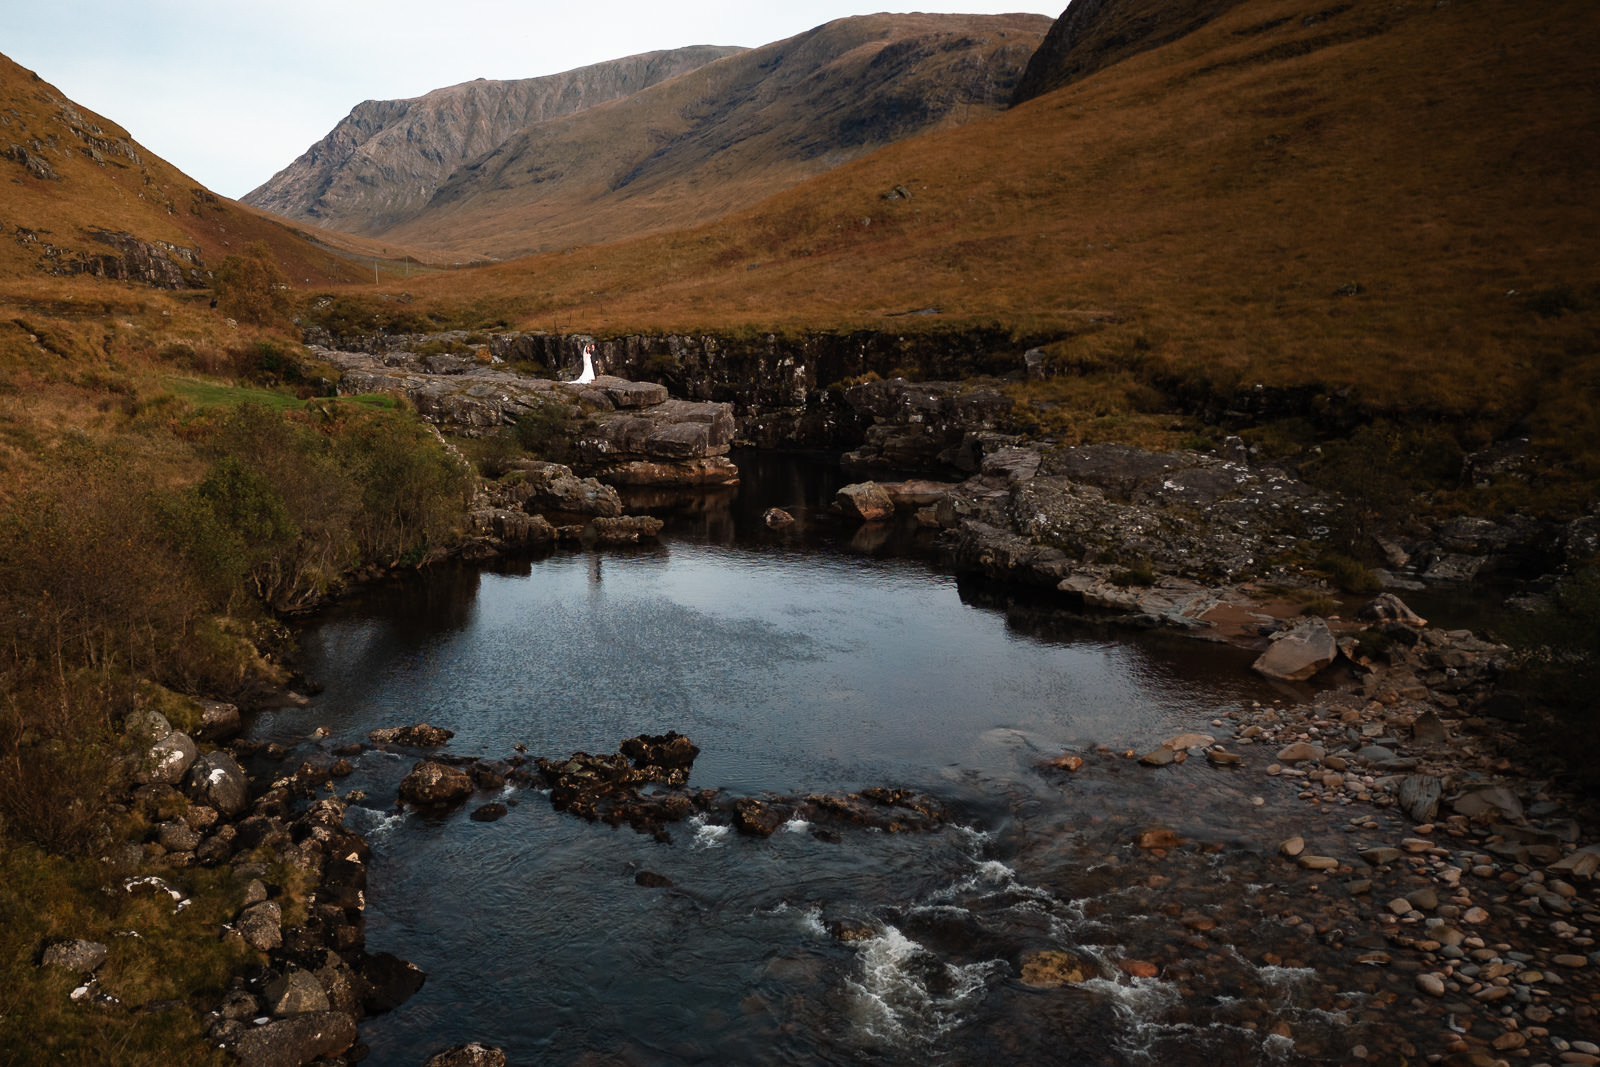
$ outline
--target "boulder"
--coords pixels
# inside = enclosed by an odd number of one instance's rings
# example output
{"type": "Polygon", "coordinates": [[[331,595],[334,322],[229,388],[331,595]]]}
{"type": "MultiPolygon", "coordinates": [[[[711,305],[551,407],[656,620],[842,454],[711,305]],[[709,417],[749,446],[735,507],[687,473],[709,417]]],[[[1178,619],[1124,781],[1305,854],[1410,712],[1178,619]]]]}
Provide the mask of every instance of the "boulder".
{"type": "Polygon", "coordinates": [[[401,799],[420,805],[442,805],[462,800],[476,790],[470,775],[456,767],[434,761],[421,761],[414,765],[413,770],[400,782],[399,791],[401,799]]]}
{"type": "Polygon", "coordinates": [[[497,1047],[485,1046],[475,1041],[467,1044],[457,1045],[435,1054],[425,1061],[423,1067],[506,1067],[507,1059],[504,1051],[497,1047]]]}
{"type": "Polygon", "coordinates": [[[743,797],[735,802],[733,812],[733,824],[738,831],[747,835],[763,837],[770,836],[789,819],[789,813],[755,798],[743,797]]]}
{"type": "Polygon", "coordinates": [[[526,461],[516,465],[524,476],[528,493],[523,507],[529,514],[550,512],[606,517],[620,516],[623,512],[621,500],[615,489],[592,478],[579,478],[566,465],[536,461],[526,461]]]}
{"type": "Polygon", "coordinates": [[[319,1058],[339,1056],[356,1042],[357,1033],[355,1016],[343,1012],[324,1011],[303,1014],[279,1020],[245,1031],[232,1049],[243,1067],[301,1067],[319,1058]]]}
{"type": "Polygon", "coordinates": [[[185,821],[174,820],[160,824],[157,829],[157,841],[169,852],[193,852],[201,843],[201,834],[185,821]]]}
{"type": "Polygon", "coordinates": [[[197,746],[188,735],[180,731],[171,730],[149,748],[147,765],[141,769],[137,777],[144,782],[174,785],[181,783],[199,755],[197,746]]]}
{"type": "Polygon", "coordinates": [[[269,951],[282,945],[282,914],[280,906],[276,902],[266,901],[247,907],[236,920],[235,928],[247,944],[259,951],[269,951]]]}
{"type": "Polygon", "coordinates": [[[201,740],[213,742],[232,737],[238,734],[242,728],[242,717],[237,705],[209,699],[201,699],[197,701],[200,709],[201,723],[196,733],[201,740]]]}
{"type": "Polygon", "coordinates": [[[780,508],[774,507],[768,509],[763,516],[763,522],[767,527],[776,529],[790,526],[796,521],[793,515],[780,508]]]}
{"type": "Polygon", "coordinates": [[[1099,971],[1093,964],[1070,952],[1059,950],[1046,950],[1029,954],[1021,959],[1020,978],[1023,984],[1036,988],[1051,988],[1080,983],[1099,976],[1099,971]]]}
{"type": "Polygon", "coordinates": [[[1253,669],[1267,677],[1285,681],[1305,681],[1331,664],[1338,654],[1337,643],[1325,620],[1313,617],[1273,636],[1271,646],[1253,663],[1253,669]]]}
{"type": "Polygon", "coordinates": [[[99,967],[108,957],[108,948],[103,944],[80,939],[75,939],[53,943],[44,949],[41,959],[41,966],[56,967],[81,974],[89,974],[99,967]]]}
{"type": "Polygon", "coordinates": [[[1502,815],[1513,820],[1522,819],[1524,811],[1521,801],[1509,788],[1502,786],[1488,786],[1467,792],[1456,798],[1451,805],[1454,812],[1470,818],[1480,816],[1494,818],[1502,815]]]}
{"type": "Polygon", "coordinates": [[[363,987],[363,1005],[368,1014],[379,1014],[392,1010],[402,1004],[419,990],[426,980],[426,973],[413,964],[387,953],[378,953],[364,957],[358,969],[363,987]]]}
{"type": "Polygon", "coordinates": [[[249,801],[248,780],[243,770],[228,752],[216,751],[197,757],[184,778],[184,791],[196,802],[211,807],[228,816],[237,816],[247,809],[249,801]]]}
{"type": "Polygon", "coordinates": [[[423,722],[411,726],[382,728],[369,731],[369,740],[375,744],[394,744],[410,747],[436,747],[445,744],[454,735],[452,731],[423,722]]]}
{"type": "Polygon", "coordinates": [[[474,809],[469,816],[470,820],[480,822],[492,822],[503,818],[508,812],[507,805],[496,802],[491,802],[474,809]]]}
{"type": "Polygon", "coordinates": [[[845,516],[867,522],[876,522],[892,519],[894,515],[894,502],[880,486],[872,481],[848,485],[838,490],[835,496],[834,505],[845,516]]]}
{"type": "Polygon", "coordinates": [[[669,770],[680,769],[688,771],[701,750],[686,737],[676,732],[669,732],[663,735],[641,735],[623,741],[619,750],[632,761],[634,766],[642,769],[652,767],[669,770]]]}
{"type": "Polygon", "coordinates": [[[293,968],[268,983],[263,992],[263,1000],[268,1011],[275,1017],[284,1017],[304,1014],[310,1012],[324,1012],[330,1010],[329,998],[322,984],[313,973],[297,968],[293,968]]]}

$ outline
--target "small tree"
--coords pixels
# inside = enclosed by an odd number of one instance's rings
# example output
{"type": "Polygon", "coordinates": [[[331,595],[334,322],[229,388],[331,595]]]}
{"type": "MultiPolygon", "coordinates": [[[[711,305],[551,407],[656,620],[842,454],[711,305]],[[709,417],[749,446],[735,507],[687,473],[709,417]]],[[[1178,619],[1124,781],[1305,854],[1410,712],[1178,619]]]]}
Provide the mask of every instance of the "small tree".
{"type": "Polygon", "coordinates": [[[248,246],[243,254],[227,256],[215,274],[215,290],[218,306],[229,315],[241,321],[259,325],[281,325],[290,322],[293,304],[287,278],[266,243],[260,240],[248,246]]]}

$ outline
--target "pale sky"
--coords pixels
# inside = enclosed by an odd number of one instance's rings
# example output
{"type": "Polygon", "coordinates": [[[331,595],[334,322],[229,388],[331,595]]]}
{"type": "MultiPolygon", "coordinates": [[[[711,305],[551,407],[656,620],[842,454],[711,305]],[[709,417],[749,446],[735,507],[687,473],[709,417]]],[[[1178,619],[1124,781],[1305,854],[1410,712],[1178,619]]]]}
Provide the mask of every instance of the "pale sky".
{"type": "MultiPolygon", "coordinates": [[[[713,0],[600,2],[532,0],[8,0],[0,25],[0,52],[59,88],[67,97],[126,128],[135,140],[216,192],[239,198],[294,160],[365,99],[407,98],[476,78],[510,79],[540,76],[637,53],[701,44],[757,46],[781,40],[837,18],[874,12],[871,0],[801,0],[789,3],[713,0]]],[[[961,0],[952,4],[918,0],[916,11],[985,13],[1024,11],[1059,17],[1068,0],[961,0]]]]}

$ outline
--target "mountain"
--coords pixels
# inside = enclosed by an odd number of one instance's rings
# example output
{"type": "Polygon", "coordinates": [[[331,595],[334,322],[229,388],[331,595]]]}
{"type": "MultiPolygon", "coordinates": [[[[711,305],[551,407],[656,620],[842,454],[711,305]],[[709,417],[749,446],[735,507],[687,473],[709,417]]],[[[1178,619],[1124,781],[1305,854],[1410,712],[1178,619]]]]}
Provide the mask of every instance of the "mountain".
{"type": "Polygon", "coordinates": [[[135,142],[127,131],[108,119],[80,107],[34,73],[0,55],[0,181],[7,183],[0,219],[0,278],[87,274],[177,289],[209,285],[209,271],[227,255],[255,241],[267,241],[289,276],[299,283],[340,281],[361,276],[347,260],[300,237],[290,229],[215,194],[135,142]]]}
{"type": "Polygon", "coordinates": [[[1237,4],[1241,0],[1072,0],[1031,60],[1016,89],[1013,103],[1022,103],[1100,70],[1128,57],[1182,38],[1237,4]]]}
{"type": "MultiPolygon", "coordinates": [[[[1036,15],[972,16],[915,14],[866,16],[835,21],[781,42],[730,55],[617,100],[529,125],[454,173],[427,202],[403,220],[393,211],[360,232],[400,243],[453,249],[505,257],[668,230],[720,216],[895,141],[995,113],[1006,105],[1024,65],[1052,23],[1036,15]]],[[[371,200],[404,199],[398,182],[375,178],[371,200]]],[[[253,192],[247,201],[269,207],[265,198],[253,192]]]]}
{"type": "Polygon", "coordinates": [[[520,299],[526,327],[597,331],[945,330],[983,324],[1015,333],[1019,348],[1043,344],[1061,373],[1048,387],[1099,404],[1108,380],[1152,384],[1193,407],[1237,389],[1303,389],[1308,397],[1406,419],[1459,419],[1489,440],[1525,419],[1534,432],[1600,444],[1600,289],[1591,236],[1599,231],[1600,25],[1588,0],[1531,5],[1509,0],[1398,7],[1389,0],[1243,0],[1190,33],[984,120],[898,142],[743,210],[692,229],[428,279],[417,297],[520,299]]]}
{"type": "Polygon", "coordinates": [[[285,217],[351,233],[380,233],[387,227],[415,216],[454,170],[500,145],[520,129],[624,97],[743,49],[734,47],[698,46],[632,56],[544,77],[504,81],[478,80],[433,91],[413,99],[363,102],[326,136],[286,168],[243,198],[244,202],[285,217]]]}

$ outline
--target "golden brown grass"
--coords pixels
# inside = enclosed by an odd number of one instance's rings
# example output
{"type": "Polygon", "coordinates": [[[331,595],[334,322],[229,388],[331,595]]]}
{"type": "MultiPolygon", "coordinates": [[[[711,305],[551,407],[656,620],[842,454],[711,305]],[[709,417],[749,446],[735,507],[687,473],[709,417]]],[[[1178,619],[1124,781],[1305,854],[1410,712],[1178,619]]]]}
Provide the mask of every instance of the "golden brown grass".
{"type": "Polygon", "coordinates": [[[411,290],[423,296],[527,299],[525,326],[596,331],[887,328],[896,330],[999,323],[1021,334],[1056,333],[1071,353],[1115,362],[1136,351],[1161,374],[1224,389],[1237,384],[1316,385],[1392,411],[1477,419],[1498,429],[1559,406],[1575,386],[1592,390],[1597,290],[1592,237],[1600,228],[1592,185],[1600,163],[1597,20],[1581,1],[1532,6],[1499,0],[1435,7],[1364,0],[1308,26],[1301,20],[1326,8],[1308,0],[1254,0],[1183,39],[996,117],[896,145],[774,197],[756,208],[691,230],[419,280],[411,290]],[[881,195],[903,183],[914,198],[888,201],[881,195]],[[900,317],[928,307],[938,316],[900,317]]]}

